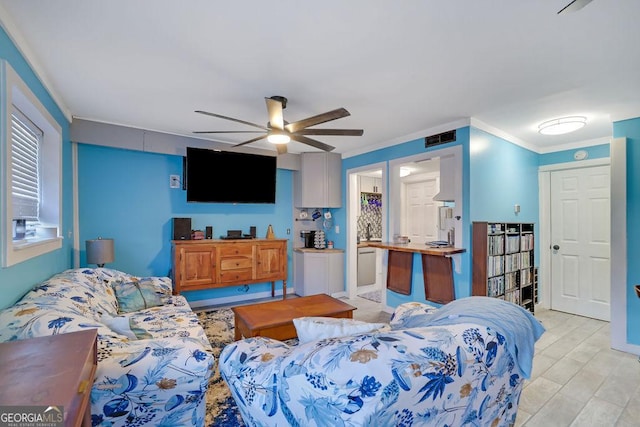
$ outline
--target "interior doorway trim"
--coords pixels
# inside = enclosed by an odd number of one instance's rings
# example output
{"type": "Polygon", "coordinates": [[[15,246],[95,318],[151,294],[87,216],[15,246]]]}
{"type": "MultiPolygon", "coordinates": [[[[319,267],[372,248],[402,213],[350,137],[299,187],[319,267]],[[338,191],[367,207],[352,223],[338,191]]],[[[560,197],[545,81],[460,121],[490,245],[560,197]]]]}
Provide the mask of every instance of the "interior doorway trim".
{"type": "Polygon", "coordinates": [[[551,245],[551,172],[556,171],[610,165],[610,158],[603,158],[574,162],[570,162],[548,165],[539,167],[538,179],[539,183],[539,197],[540,261],[538,289],[539,300],[537,305],[547,309],[551,309],[551,254],[548,249],[551,245]]]}
{"type": "MultiPolygon", "coordinates": [[[[382,170],[382,240],[388,240],[388,206],[389,200],[387,183],[388,165],[385,160],[384,162],[370,164],[346,170],[347,188],[346,202],[347,206],[347,223],[346,262],[346,290],[348,298],[352,299],[357,297],[357,234],[358,230],[357,223],[359,208],[358,204],[360,198],[358,184],[358,174],[368,171],[375,170],[382,170]]],[[[386,280],[381,286],[381,299],[382,307],[386,307],[386,280]]],[[[386,262],[383,262],[383,266],[382,277],[386,277],[386,262]]]]}
{"type": "Polygon", "coordinates": [[[629,294],[628,289],[631,285],[627,282],[628,278],[627,227],[627,138],[612,138],[610,147],[611,169],[611,221],[616,227],[612,227],[611,240],[611,320],[610,327],[612,348],[618,350],[640,355],[640,346],[628,343],[627,298],[629,294]]]}

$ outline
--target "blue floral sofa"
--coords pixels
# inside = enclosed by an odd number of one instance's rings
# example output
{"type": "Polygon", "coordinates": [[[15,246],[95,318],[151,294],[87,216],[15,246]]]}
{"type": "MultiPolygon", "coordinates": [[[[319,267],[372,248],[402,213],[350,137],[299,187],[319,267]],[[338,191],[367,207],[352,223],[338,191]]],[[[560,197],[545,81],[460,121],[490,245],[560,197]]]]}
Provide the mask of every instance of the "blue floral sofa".
{"type": "Polygon", "coordinates": [[[445,426],[508,426],[514,424],[523,381],[530,376],[534,343],[545,330],[528,311],[511,303],[492,298],[471,297],[454,301],[438,309],[419,303],[405,303],[395,310],[389,327],[369,333],[323,339],[293,346],[265,337],[248,338],[226,346],[219,356],[219,370],[229,387],[247,426],[403,426],[422,425],[445,426]]]}
{"type": "Polygon", "coordinates": [[[0,341],[11,341],[94,328],[98,330],[98,362],[96,376],[91,395],[92,422],[94,426],[170,426],[203,425],[205,416],[205,395],[213,370],[214,360],[211,347],[202,327],[183,296],[171,296],[172,286],[170,279],[157,277],[140,278],[114,270],[97,268],[67,270],[36,286],[14,305],[0,312],[0,341]],[[136,311],[136,301],[142,301],[144,307],[136,311]]]}

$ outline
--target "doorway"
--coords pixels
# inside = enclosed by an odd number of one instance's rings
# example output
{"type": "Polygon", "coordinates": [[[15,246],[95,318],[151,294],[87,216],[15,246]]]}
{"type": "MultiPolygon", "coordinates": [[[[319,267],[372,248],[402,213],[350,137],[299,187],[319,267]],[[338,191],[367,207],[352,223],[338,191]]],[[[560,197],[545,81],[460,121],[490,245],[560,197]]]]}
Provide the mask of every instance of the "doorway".
{"type": "MultiPolygon", "coordinates": [[[[347,281],[346,285],[347,295],[350,299],[356,298],[359,292],[357,284],[358,230],[358,218],[361,207],[361,199],[358,175],[366,175],[374,171],[381,170],[381,216],[382,228],[381,237],[382,241],[392,241],[395,234],[407,235],[407,214],[406,191],[412,182],[431,181],[435,178],[438,184],[439,193],[430,199],[437,199],[442,195],[442,200],[432,204],[430,221],[433,226],[418,240],[427,239],[427,234],[435,236],[433,229],[437,224],[438,240],[446,239],[448,233],[453,236],[456,247],[461,247],[464,237],[461,216],[463,211],[462,192],[462,146],[457,146],[426,152],[407,157],[346,170],[347,187],[347,212],[346,275],[347,281]],[[444,158],[446,167],[441,167],[444,158]]],[[[376,285],[382,290],[381,304],[386,307],[386,283],[387,271],[386,250],[376,249],[376,285]]],[[[460,273],[460,254],[452,256],[456,272],[460,273]]],[[[423,193],[422,200],[427,200],[423,193]]],[[[432,186],[431,193],[436,188],[432,186]]]]}
{"type": "Polygon", "coordinates": [[[441,240],[441,229],[443,225],[440,220],[439,212],[444,203],[433,198],[440,192],[439,159],[434,159],[428,163],[422,163],[430,166],[421,170],[413,169],[411,174],[404,177],[401,182],[401,192],[404,196],[402,218],[401,234],[409,237],[411,242],[424,242],[441,240]]]}
{"type": "Polygon", "coordinates": [[[382,250],[365,246],[368,241],[379,241],[386,240],[387,215],[386,172],[387,167],[386,162],[353,169],[347,171],[347,215],[348,219],[347,240],[347,295],[352,300],[360,295],[386,306],[386,293],[383,292],[386,274],[383,270],[382,250]]]}
{"type": "MultiPolygon", "coordinates": [[[[454,146],[395,160],[389,162],[389,204],[391,208],[389,212],[389,237],[396,235],[406,236],[414,243],[425,244],[432,241],[447,241],[450,236],[455,246],[460,248],[464,237],[464,232],[461,221],[463,208],[462,195],[462,146],[454,146]]],[[[460,258],[457,254],[454,258],[458,267],[460,258]]]]}
{"type": "Polygon", "coordinates": [[[548,298],[548,308],[606,321],[610,320],[611,311],[610,304],[611,272],[610,253],[611,249],[610,188],[610,167],[608,158],[580,164],[556,165],[552,168],[540,173],[541,197],[547,203],[541,203],[541,211],[547,205],[546,213],[541,212],[541,270],[546,272],[544,275],[547,291],[540,294],[548,298]]]}

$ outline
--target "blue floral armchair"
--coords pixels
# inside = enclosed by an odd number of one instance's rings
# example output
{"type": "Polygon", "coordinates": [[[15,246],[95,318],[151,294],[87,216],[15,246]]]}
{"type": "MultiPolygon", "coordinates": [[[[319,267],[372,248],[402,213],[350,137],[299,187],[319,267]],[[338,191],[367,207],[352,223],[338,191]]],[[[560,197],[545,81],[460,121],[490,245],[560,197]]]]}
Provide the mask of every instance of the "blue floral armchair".
{"type": "MultiPolygon", "coordinates": [[[[398,306],[391,320],[391,329],[366,334],[324,339],[294,346],[263,337],[245,339],[226,346],[220,355],[218,368],[228,385],[246,424],[250,426],[381,426],[444,425],[509,426],[515,422],[519,398],[527,372],[533,355],[527,353],[518,361],[506,338],[507,334],[488,326],[481,321],[470,322],[465,318],[459,323],[453,315],[445,325],[429,326],[439,311],[425,304],[409,303],[398,306]]],[[[531,346],[544,330],[531,315],[516,310],[515,317],[522,316],[526,336],[520,338],[531,346]]],[[[504,304],[515,305],[499,300],[499,308],[504,304]]]]}
{"type": "MultiPolygon", "coordinates": [[[[140,278],[113,270],[97,268],[68,270],[56,275],[32,289],[16,304],[0,312],[0,341],[9,341],[76,331],[88,328],[98,329],[98,362],[95,381],[91,393],[92,425],[97,426],[168,426],[203,425],[205,416],[205,397],[214,362],[211,347],[202,327],[183,296],[171,296],[171,279],[158,277],[140,278]],[[123,312],[115,290],[119,285],[128,290],[132,287],[145,290],[145,309],[123,312]]],[[[128,299],[129,308],[134,300],[128,299]]]]}

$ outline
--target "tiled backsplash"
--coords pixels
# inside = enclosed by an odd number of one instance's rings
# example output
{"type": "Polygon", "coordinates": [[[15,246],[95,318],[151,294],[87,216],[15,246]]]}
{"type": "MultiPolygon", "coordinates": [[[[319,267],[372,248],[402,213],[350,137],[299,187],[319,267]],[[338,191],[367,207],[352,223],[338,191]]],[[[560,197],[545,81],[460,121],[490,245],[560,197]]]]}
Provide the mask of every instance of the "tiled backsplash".
{"type": "Polygon", "coordinates": [[[357,225],[358,227],[358,235],[361,239],[365,239],[367,234],[367,227],[370,223],[371,238],[382,238],[382,222],[381,199],[381,195],[367,194],[361,196],[361,213],[358,217],[357,225]]]}

